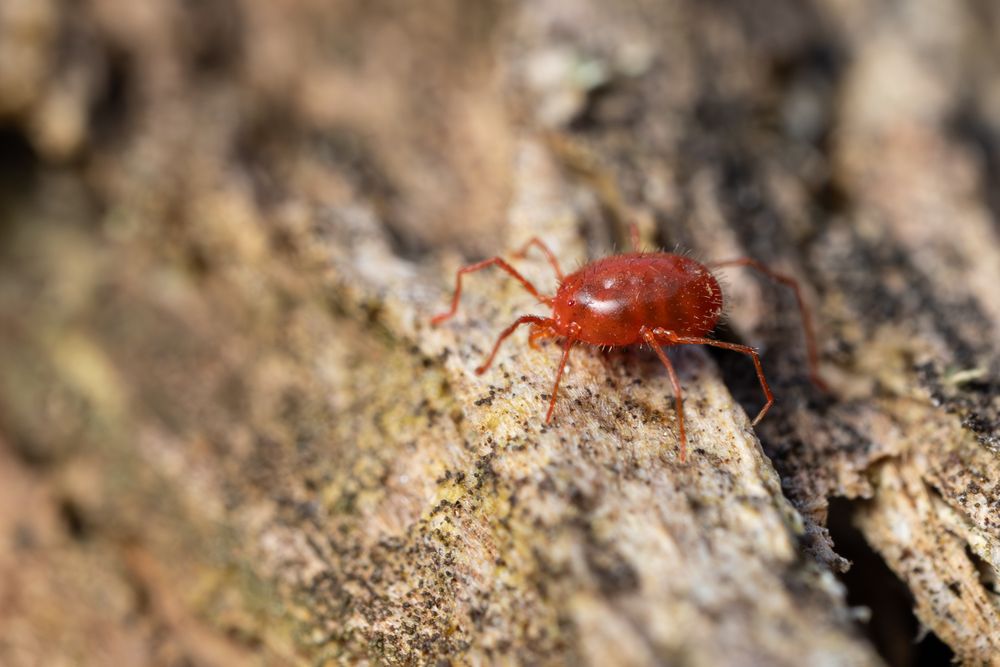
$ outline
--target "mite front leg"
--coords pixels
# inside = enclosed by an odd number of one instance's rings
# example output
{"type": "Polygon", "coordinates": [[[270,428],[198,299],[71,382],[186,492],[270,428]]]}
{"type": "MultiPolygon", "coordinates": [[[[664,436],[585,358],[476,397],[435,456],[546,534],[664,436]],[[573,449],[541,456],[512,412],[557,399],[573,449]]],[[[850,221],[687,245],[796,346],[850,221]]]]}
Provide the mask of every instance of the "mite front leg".
{"type": "Polygon", "coordinates": [[[483,364],[475,369],[476,374],[482,374],[490,367],[503,341],[507,338],[521,325],[529,323],[539,327],[534,330],[531,335],[533,335],[542,328],[548,331],[554,323],[552,319],[535,316],[527,315],[520,317],[513,323],[501,332],[496,341],[488,357],[483,364]]]}
{"type": "Polygon", "coordinates": [[[533,328],[528,338],[529,346],[536,351],[541,349],[537,341],[541,339],[557,337],[559,334],[550,326],[538,326],[533,328]]]}
{"type": "Polygon", "coordinates": [[[564,346],[562,357],[558,368],[553,387],[549,407],[545,419],[546,424],[550,423],[554,410],[561,378],[563,374],[569,355],[571,348],[577,341],[576,337],[579,333],[580,329],[579,325],[574,323],[569,326],[568,334],[564,346]]]}
{"type": "Polygon", "coordinates": [[[478,271],[493,265],[497,266],[518,280],[525,289],[543,303],[550,304],[552,299],[541,295],[534,285],[529,281],[512,266],[500,257],[493,257],[486,260],[460,268],[456,274],[455,290],[449,311],[435,316],[431,321],[431,325],[436,325],[454,316],[457,310],[461,294],[462,282],[462,275],[478,271]]]}

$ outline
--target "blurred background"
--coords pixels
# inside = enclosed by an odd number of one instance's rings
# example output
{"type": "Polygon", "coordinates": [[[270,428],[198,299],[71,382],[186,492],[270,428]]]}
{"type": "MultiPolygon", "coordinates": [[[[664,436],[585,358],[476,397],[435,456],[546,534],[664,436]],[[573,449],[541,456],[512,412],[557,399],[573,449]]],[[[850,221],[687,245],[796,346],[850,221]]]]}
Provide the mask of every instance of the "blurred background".
{"type": "MultiPolygon", "coordinates": [[[[805,518],[798,559],[846,585],[838,631],[874,665],[987,664],[1000,652],[1000,379],[1000,5],[990,0],[713,0],[371,1],[358,0],[0,0],[0,665],[457,664],[557,664],[588,660],[567,592],[580,582],[562,570],[509,580],[510,594],[537,606],[451,607],[427,591],[405,602],[394,585],[423,576],[459,599],[475,586],[434,579],[459,549],[416,527],[450,466],[421,468],[443,444],[485,435],[460,417],[487,408],[461,394],[475,351],[449,357],[421,323],[444,303],[457,265],[506,251],[538,232],[570,266],[622,248],[632,221],[656,247],[689,249],[705,260],[750,255],[798,277],[817,313],[829,398],[809,389],[793,301],[779,289],[733,273],[726,281],[732,304],[722,336],[760,346],[780,404],[758,432],[790,502],[805,518]],[[392,550],[400,547],[414,570],[393,569],[392,550]],[[446,438],[434,419],[453,415],[446,438]],[[528,631],[541,609],[546,631],[528,631]]],[[[746,360],[712,355],[733,395],[753,414],[761,399],[746,360]]],[[[511,297],[489,278],[470,310],[483,332],[498,330],[497,306],[511,297]]],[[[649,664],[700,664],[709,654],[680,640],[667,646],[649,640],[649,664]]],[[[495,525],[497,563],[530,552],[531,538],[495,525]]],[[[782,664],[763,648],[756,658],[718,658],[716,664],[782,664]]],[[[477,453],[458,483],[476,492],[477,453]]],[[[830,648],[831,664],[859,664],[830,648]]]]}

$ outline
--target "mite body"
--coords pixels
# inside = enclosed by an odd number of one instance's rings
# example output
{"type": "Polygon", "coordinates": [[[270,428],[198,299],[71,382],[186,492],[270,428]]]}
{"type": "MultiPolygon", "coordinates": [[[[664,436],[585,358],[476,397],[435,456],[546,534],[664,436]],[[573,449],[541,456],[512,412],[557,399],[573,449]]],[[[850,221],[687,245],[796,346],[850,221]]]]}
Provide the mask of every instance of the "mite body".
{"type": "Polygon", "coordinates": [[[562,281],[553,301],[553,325],[561,336],[569,337],[573,323],[579,326],[578,341],[600,346],[626,346],[645,342],[643,335],[645,330],[660,329],[687,336],[703,336],[713,330],[722,312],[723,298],[718,281],[705,266],[685,256],[666,253],[635,253],[603,258],[585,266],[562,281]]]}
{"type": "Polygon", "coordinates": [[[818,359],[810,317],[795,281],[749,258],[735,259],[706,266],[686,256],[660,252],[627,254],[608,257],[589,263],[568,276],[564,276],[554,255],[540,239],[534,238],[514,256],[521,258],[532,245],[537,246],[546,256],[561,283],[554,297],[544,296],[522,275],[502,258],[496,257],[463,267],[457,272],[455,290],[450,310],[433,318],[432,324],[439,324],[455,315],[460,300],[462,275],[495,265],[515,278],[533,295],[552,309],[551,318],[525,314],[501,332],[485,362],[476,369],[477,375],[487,371],[504,340],[523,324],[532,325],[528,343],[535,347],[538,338],[557,337],[564,339],[562,357],[558,367],[545,421],[551,421],[561,379],[571,348],[578,342],[607,347],[648,344],[666,367],[674,391],[680,444],[679,460],[686,460],[687,442],[683,411],[682,391],[673,365],[662,346],[687,344],[708,345],[740,352],[752,358],[766,400],[765,404],[753,421],[754,426],[760,421],[774,402],[757,353],[753,348],[706,337],[715,327],[723,310],[723,292],[711,269],[727,266],[747,266],[794,289],[803,320],[812,381],[824,389],[817,370],[818,359]]]}

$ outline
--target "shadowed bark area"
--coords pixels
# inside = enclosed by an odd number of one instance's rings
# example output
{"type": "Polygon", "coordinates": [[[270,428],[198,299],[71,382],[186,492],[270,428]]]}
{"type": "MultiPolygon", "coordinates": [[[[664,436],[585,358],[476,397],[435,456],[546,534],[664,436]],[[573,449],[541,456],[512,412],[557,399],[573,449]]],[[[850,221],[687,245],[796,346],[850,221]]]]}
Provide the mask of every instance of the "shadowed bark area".
{"type": "MultiPolygon", "coordinates": [[[[932,0],[902,5],[851,0],[602,3],[595,0],[394,3],[238,0],[208,2],[4,0],[0,10],[0,664],[502,664],[687,665],[913,664],[929,655],[897,608],[854,608],[838,575],[849,566],[826,529],[830,499],[876,555],[858,561],[875,590],[900,584],[919,622],[967,664],[994,664],[1000,649],[1000,215],[1000,12],[989,2],[932,0]],[[670,379],[651,350],[574,349],[551,425],[543,423],[561,344],[512,336],[485,375],[474,374],[499,332],[520,314],[548,314],[515,280],[495,269],[467,276],[458,316],[435,328],[428,319],[447,308],[456,268],[542,237],[568,269],[624,247],[633,221],[649,245],[683,249],[706,261],[750,256],[798,279],[817,319],[826,394],[811,386],[794,295],[739,268],[721,273],[728,307],[719,338],[759,347],[777,403],[756,430],[748,422],[764,402],[749,358],[695,347],[671,350],[684,392],[690,460],[680,464],[670,379]]],[[[545,256],[531,252],[516,264],[546,294],[557,286],[545,256]]]]}

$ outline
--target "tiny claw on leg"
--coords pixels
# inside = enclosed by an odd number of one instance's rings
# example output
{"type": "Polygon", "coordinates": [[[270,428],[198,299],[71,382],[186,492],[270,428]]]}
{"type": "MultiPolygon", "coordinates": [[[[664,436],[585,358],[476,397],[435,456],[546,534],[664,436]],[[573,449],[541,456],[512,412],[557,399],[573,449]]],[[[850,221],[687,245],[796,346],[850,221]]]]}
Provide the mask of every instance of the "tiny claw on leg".
{"type": "Polygon", "coordinates": [[[751,426],[756,427],[766,414],[769,410],[774,401],[765,404],[765,405],[751,423],[751,426]]]}

